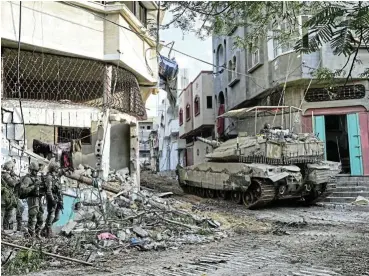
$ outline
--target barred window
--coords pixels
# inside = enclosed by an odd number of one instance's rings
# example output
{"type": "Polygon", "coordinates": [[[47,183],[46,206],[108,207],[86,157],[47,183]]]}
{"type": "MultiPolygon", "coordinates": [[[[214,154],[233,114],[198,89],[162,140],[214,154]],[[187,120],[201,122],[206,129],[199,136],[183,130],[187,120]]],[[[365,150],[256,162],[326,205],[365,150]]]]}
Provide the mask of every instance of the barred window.
{"type": "Polygon", "coordinates": [[[58,143],[66,143],[71,141],[69,140],[81,140],[81,143],[86,145],[90,145],[92,144],[91,139],[91,129],[89,128],[83,128],[63,127],[58,127],[57,130],[58,133],[57,140],[58,143]]]}
{"type": "Polygon", "coordinates": [[[364,85],[352,85],[348,86],[343,86],[328,88],[312,88],[308,90],[304,99],[308,102],[331,101],[339,100],[360,99],[365,97],[365,89],[364,85]]]}

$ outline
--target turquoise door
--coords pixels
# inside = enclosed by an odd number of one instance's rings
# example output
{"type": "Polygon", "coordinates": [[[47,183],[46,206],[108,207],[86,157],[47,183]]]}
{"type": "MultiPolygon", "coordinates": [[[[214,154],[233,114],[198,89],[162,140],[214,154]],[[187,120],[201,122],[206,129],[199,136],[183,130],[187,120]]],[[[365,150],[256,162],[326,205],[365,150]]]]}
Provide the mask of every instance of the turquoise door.
{"type": "MultiPolygon", "coordinates": [[[[325,117],[323,116],[314,116],[314,130],[313,130],[315,134],[320,140],[326,143],[326,138],[325,127],[325,117]]],[[[326,144],[325,145],[324,149],[325,153],[325,159],[327,158],[326,155],[326,144]]]]}
{"type": "Polygon", "coordinates": [[[363,175],[362,153],[361,146],[360,128],[359,123],[359,118],[358,113],[353,113],[355,114],[348,114],[347,117],[348,141],[349,139],[349,151],[350,161],[351,175],[363,175]]]}

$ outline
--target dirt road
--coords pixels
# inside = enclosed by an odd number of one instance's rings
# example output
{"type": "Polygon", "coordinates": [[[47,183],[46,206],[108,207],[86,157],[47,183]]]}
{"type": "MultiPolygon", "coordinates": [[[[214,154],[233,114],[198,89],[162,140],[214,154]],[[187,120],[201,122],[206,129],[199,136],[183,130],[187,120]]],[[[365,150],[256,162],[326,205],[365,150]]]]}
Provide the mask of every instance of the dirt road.
{"type": "MultiPolygon", "coordinates": [[[[142,252],[131,250],[115,254],[111,251],[111,256],[108,261],[89,268],[83,267],[69,267],[64,264],[44,272],[29,274],[34,276],[75,275],[93,275],[97,276],[124,275],[146,275],[159,276],[170,275],[174,276],[185,275],[201,276],[210,275],[214,276],[227,275],[293,275],[297,276],[308,275],[324,276],[335,275],[369,275],[369,212],[344,210],[336,210],[320,207],[284,206],[272,206],[262,210],[252,211],[225,201],[204,199],[191,195],[182,195],[175,183],[171,183],[161,187],[162,191],[173,191],[175,195],[183,204],[183,208],[191,208],[199,212],[219,219],[223,226],[229,226],[229,237],[206,244],[185,245],[179,248],[169,248],[164,251],[154,251],[142,252]]],[[[156,183],[153,188],[159,188],[161,183],[156,183]]]]}

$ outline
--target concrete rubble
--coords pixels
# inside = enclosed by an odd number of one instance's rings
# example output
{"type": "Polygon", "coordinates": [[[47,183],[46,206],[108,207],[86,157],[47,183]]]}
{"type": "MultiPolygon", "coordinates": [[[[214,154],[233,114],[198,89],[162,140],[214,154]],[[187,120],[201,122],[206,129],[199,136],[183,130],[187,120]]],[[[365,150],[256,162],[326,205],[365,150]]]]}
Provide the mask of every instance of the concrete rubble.
{"type": "MultiPolygon", "coordinates": [[[[178,200],[171,197],[171,193],[158,194],[135,188],[130,178],[128,169],[123,169],[111,173],[109,177],[121,190],[116,194],[104,191],[101,185],[94,187],[84,185],[68,178],[64,178],[64,185],[76,192],[79,204],[74,204],[74,216],[65,224],[54,238],[37,240],[32,242],[26,239],[18,232],[9,234],[3,237],[3,240],[14,243],[35,248],[40,245],[45,251],[89,262],[98,262],[120,252],[130,250],[163,250],[169,248],[178,248],[185,244],[204,243],[223,238],[227,235],[220,229],[220,223],[209,218],[201,217],[190,211],[184,211],[173,206],[178,205],[178,200]]],[[[81,166],[74,172],[88,177],[92,177],[92,172],[89,168],[81,166]]],[[[2,256],[3,262],[10,262],[9,252],[2,256]]]]}

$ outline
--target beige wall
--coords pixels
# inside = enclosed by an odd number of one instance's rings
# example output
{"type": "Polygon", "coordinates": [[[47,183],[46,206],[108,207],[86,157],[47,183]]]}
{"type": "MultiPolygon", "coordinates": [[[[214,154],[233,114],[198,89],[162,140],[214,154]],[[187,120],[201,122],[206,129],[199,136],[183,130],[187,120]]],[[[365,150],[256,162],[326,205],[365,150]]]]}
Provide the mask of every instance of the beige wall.
{"type": "Polygon", "coordinates": [[[195,129],[203,125],[210,125],[214,124],[215,120],[215,107],[213,95],[213,73],[203,73],[199,74],[201,75],[194,81],[193,86],[193,106],[195,105],[194,101],[196,96],[199,96],[200,102],[200,113],[196,116],[194,108],[193,109],[194,126],[192,127],[195,129]],[[207,107],[207,96],[211,96],[213,104],[213,108],[209,109],[207,107]]]}
{"type": "MultiPolygon", "coordinates": [[[[211,146],[199,141],[195,141],[193,147],[193,155],[194,165],[204,162],[206,159],[205,154],[206,156],[206,148],[208,148],[209,152],[209,153],[213,151],[213,149],[211,146]]],[[[211,137],[210,137],[205,138],[210,140],[213,138],[211,137]]]]}

